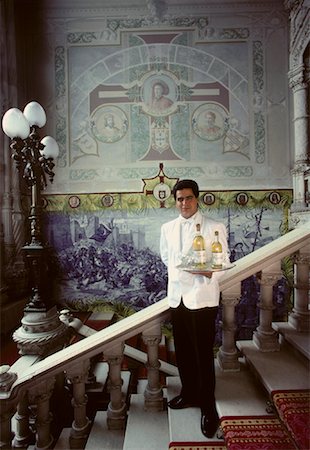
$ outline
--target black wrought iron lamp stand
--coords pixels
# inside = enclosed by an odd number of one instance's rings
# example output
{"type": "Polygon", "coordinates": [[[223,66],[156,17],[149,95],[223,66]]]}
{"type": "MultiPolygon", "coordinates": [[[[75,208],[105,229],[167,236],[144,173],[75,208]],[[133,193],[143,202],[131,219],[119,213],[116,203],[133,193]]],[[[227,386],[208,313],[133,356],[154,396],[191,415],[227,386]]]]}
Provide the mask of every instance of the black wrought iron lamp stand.
{"type": "Polygon", "coordinates": [[[28,218],[30,225],[30,240],[22,248],[29,266],[29,277],[31,292],[30,298],[24,309],[24,316],[22,320],[22,326],[14,332],[13,337],[19,348],[21,354],[34,354],[43,355],[55,351],[55,347],[61,346],[66,339],[67,331],[65,326],[60,320],[55,306],[49,295],[52,282],[48,279],[47,266],[47,245],[42,242],[42,201],[41,192],[47,185],[47,176],[52,183],[54,176],[54,160],[58,155],[59,150],[56,142],[51,136],[46,136],[41,140],[38,130],[45,125],[46,121],[45,111],[38,102],[30,102],[25,108],[23,112],[16,108],[9,109],[3,117],[2,124],[5,134],[11,138],[10,146],[17,169],[31,191],[31,204],[28,218]]]}

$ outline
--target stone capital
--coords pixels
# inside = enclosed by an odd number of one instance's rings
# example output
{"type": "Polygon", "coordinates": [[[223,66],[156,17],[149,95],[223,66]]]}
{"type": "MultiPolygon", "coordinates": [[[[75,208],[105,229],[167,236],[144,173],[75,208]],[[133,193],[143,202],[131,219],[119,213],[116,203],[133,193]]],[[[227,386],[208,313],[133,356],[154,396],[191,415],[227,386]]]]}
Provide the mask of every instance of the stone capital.
{"type": "Polygon", "coordinates": [[[144,344],[151,346],[155,346],[160,344],[161,340],[161,336],[155,335],[156,336],[151,335],[147,335],[143,334],[142,337],[144,344]]]}
{"type": "Polygon", "coordinates": [[[274,286],[281,278],[282,274],[281,272],[267,273],[261,272],[259,278],[258,276],[258,281],[260,285],[265,286],[274,286]]]}

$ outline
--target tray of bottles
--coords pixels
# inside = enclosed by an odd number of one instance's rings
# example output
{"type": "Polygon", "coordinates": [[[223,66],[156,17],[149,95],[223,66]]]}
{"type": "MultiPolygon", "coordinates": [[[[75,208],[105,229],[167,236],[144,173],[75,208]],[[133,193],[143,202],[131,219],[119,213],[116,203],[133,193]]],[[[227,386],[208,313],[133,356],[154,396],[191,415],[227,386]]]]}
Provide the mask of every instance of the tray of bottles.
{"type": "Polygon", "coordinates": [[[179,269],[179,270],[183,270],[192,273],[192,272],[196,273],[215,272],[219,272],[228,270],[236,266],[232,263],[227,263],[223,264],[221,268],[213,268],[210,262],[205,264],[200,264],[199,265],[191,264],[187,265],[181,264],[175,267],[179,269]]]}

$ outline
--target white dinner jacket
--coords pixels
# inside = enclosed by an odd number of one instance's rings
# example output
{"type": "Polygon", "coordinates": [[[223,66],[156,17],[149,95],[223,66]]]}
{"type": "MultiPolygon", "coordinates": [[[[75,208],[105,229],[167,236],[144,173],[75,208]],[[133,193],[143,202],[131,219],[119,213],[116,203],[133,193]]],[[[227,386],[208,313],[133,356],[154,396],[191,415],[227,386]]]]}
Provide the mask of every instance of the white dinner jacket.
{"type": "Polygon", "coordinates": [[[225,225],[212,219],[208,218],[197,211],[194,216],[188,219],[184,219],[181,215],[175,219],[162,225],[161,229],[160,248],[161,259],[168,268],[168,289],[167,293],[169,305],[174,308],[180,304],[182,296],[184,305],[189,309],[218,306],[220,295],[218,281],[224,272],[214,272],[211,279],[201,275],[195,275],[179,269],[177,267],[181,262],[182,256],[190,250],[196,230],[196,224],[200,222],[201,228],[201,233],[204,237],[207,251],[207,260],[211,261],[211,244],[214,239],[214,233],[217,229],[219,233],[219,239],[223,248],[224,258],[224,262],[229,262],[229,255],[227,239],[227,231],[225,225]],[[182,222],[186,221],[189,226],[184,237],[183,227],[182,222]],[[183,248],[181,248],[183,242],[183,248]]]}

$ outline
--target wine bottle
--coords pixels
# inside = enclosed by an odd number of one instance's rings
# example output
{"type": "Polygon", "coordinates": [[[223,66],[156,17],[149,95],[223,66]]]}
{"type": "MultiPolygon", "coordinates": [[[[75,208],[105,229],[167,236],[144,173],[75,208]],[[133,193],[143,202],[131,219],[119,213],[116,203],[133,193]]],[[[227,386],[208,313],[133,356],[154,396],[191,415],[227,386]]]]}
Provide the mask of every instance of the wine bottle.
{"type": "Polygon", "coordinates": [[[223,265],[223,256],[222,245],[219,241],[219,232],[215,230],[215,236],[211,246],[212,256],[211,267],[214,269],[222,269],[223,265]]]}
{"type": "Polygon", "coordinates": [[[202,267],[206,264],[206,250],[204,237],[202,235],[200,229],[200,224],[196,224],[196,233],[193,240],[192,247],[193,252],[194,256],[194,265],[201,268],[202,267]]]}

